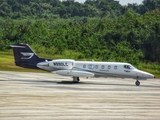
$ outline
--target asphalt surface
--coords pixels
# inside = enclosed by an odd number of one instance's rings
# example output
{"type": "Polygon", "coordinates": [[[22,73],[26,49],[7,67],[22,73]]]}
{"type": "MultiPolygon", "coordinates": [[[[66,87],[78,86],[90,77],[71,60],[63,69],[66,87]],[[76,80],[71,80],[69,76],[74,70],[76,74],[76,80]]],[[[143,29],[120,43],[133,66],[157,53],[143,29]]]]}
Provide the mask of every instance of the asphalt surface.
{"type": "Polygon", "coordinates": [[[141,86],[135,86],[135,80],[131,79],[107,78],[80,78],[81,80],[79,84],[72,83],[72,78],[68,77],[61,76],[50,73],[38,73],[8,72],[0,71],[0,120],[67,120],[130,120],[160,120],[160,79],[152,79],[145,81],[141,81],[141,86]]]}

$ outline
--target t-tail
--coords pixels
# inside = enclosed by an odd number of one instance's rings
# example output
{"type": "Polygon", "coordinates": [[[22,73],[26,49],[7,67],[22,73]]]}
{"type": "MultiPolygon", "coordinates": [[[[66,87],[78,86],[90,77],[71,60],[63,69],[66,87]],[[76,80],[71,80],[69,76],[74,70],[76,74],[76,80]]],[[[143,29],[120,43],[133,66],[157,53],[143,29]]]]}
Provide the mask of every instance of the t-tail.
{"type": "Polygon", "coordinates": [[[12,46],[14,55],[15,63],[16,65],[21,67],[35,69],[39,69],[37,66],[38,63],[40,62],[47,61],[45,60],[49,61],[52,59],[39,58],[36,54],[30,47],[29,45],[25,44],[17,44],[13,45],[10,45],[11,48],[12,46]]]}

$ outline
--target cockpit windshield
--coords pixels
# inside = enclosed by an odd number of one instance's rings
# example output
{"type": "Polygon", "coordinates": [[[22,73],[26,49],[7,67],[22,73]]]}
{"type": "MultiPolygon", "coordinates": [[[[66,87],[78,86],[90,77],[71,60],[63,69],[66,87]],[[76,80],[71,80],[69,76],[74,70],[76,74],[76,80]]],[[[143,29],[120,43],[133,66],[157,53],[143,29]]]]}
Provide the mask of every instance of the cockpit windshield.
{"type": "Polygon", "coordinates": [[[127,66],[127,64],[123,66],[125,67],[123,68],[128,69],[134,69],[134,67],[133,66],[128,64],[127,66]]]}

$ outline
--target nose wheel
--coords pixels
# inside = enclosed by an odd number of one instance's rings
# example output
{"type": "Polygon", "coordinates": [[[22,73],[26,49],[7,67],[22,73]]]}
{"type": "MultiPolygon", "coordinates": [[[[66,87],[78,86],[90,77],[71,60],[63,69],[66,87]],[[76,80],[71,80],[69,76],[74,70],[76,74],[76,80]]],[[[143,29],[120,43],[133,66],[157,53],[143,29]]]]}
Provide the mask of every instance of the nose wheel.
{"type": "Polygon", "coordinates": [[[137,80],[135,83],[136,86],[139,86],[140,84],[141,83],[137,80]]]}

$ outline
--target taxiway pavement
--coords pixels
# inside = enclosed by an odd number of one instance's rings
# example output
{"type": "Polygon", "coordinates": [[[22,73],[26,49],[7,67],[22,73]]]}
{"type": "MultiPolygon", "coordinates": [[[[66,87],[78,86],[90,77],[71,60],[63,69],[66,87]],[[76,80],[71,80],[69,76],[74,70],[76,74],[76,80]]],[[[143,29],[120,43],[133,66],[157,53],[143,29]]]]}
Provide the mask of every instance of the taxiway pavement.
{"type": "Polygon", "coordinates": [[[131,79],[107,78],[81,78],[80,83],[76,84],[72,83],[72,78],[68,77],[61,76],[49,73],[45,73],[13,72],[0,71],[0,120],[64,120],[115,120],[160,120],[160,79],[151,79],[146,81],[142,81],[140,86],[135,86],[135,80],[131,79]]]}

